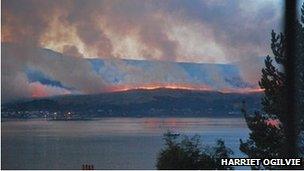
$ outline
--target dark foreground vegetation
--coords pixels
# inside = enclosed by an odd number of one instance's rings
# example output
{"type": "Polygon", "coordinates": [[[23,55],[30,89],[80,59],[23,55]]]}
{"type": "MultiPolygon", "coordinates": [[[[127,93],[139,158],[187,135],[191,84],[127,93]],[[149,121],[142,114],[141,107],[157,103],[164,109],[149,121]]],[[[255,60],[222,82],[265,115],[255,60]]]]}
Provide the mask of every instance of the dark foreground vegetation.
{"type": "Polygon", "coordinates": [[[233,154],[232,150],[226,147],[223,140],[217,140],[216,144],[212,147],[202,146],[198,136],[193,136],[195,137],[190,138],[186,136],[182,138],[180,135],[174,134],[169,132],[164,135],[165,147],[159,154],[156,167],[163,170],[170,169],[189,169],[193,170],[210,169],[231,169],[234,167],[226,166],[221,166],[221,158],[229,158],[233,154]]]}
{"type": "MultiPolygon", "coordinates": [[[[296,123],[295,123],[297,142],[296,153],[291,154],[287,149],[289,142],[287,138],[288,131],[287,126],[288,117],[290,116],[286,109],[288,91],[286,83],[288,79],[283,69],[286,64],[288,57],[286,53],[286,38],[283,33],[278,34],[272,31],[271,36],[271,48],[273,53],[273,57],[267,56],[265,60],[265,66],[262,71],[262,76],[259,82],[260,87],[265,90],[261,103],[262,107],[260,111],[248,112],[245,101],[243,101],[243,106],[242,113],[244,114],[248,127],[251,131],[247,140],[240,140],[240,150],[250,158],[298,158],[304,156],[304,137],[303,133],[304,123],[304,49],[304,2],[301,9],[302,14],[300,20],[295,23],[296,28],[295,41],[296,48],[295,56],[296,56],[294,69],[295,71],[295,109],[296,123]]],[[[207,154],[198,150],[196,141],[190,141],[187,137],[179,143],[172,143],[173,140],[169,139],[165,134],[166,147],[160,152],[157,164],[158,169],[230,169],[224,168],[216,164],[217,159],[211,156],[216,156],[215,153],[207,155],[207,154]]],[[[252,169],[303,169],[303,167],[281,166],[261,166],[252,166],[252,169]]],[[[221,151],[224,156],[219,156],[226,159],[228,152],[224,146],[224,142],[219,141],[222,145],[221,151]]]]}
{"type": "MultiPolygon", "coordinates": [[[[265,67],[262,71],[262,77],[259,83],[261,88],[265,89],[265,95],[262,99],[262,107],[261,111],[257,111],[253,114],[250,114],[244,107],[243,112],[245,116],[248,127],[251,131],[247,140],[240,140],[240,150],[246,154],[250,158],[288,158],[303,157],[303,138],[304,92],[304,26],[303,28],[304,20],[304,4],[303,2],[301,13],[302,11],[301,22],[299,21],[295,24],[296,28],[295,40],[296,48],[295,54],[296,54],[295,66],[294,66],[296,82],[295,83],[295,109],[296,123],[294,123],[296,128],[296,137],[298,137],[298,141],[296,149],[298,153],[294,154],[290,154],[287,147],[289,142],[287,138],[288,130],[287,125],[289,114],[286,109],[287,100],[287,90],[286,83],[288,79],[285,72],[281,69],[286,65],[287,57],[286,53],[286,37],[282,34],[276,34],[273,30],[271,34],[271,47],[274,57],[267,56],[265,60],[265,67]]],[[[259,169],[263,168],[268,169],[279,169],[285,167],[262,166],[257,167],[253,167],[253,169],[259,169]]]]}

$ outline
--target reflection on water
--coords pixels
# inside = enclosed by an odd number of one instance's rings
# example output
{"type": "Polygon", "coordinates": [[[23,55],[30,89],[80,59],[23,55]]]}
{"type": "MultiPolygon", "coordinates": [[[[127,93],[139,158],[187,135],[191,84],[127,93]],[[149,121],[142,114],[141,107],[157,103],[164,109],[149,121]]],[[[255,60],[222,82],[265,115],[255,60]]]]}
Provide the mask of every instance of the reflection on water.
{"type": "Polygon", "coordinates": [[[177,131],[181,133],[199,133],[217,131],[224,131],[238,129],[247,127],[243,119],[237,118],[227,118],[229,119],[221,118],[105,118],[101,119],[97,119],[92,121],[51,121],[39,120],[17,121],[2,122],[2,134],[9,136],[14,136],[17,134],[21,134],[34,133],[43,136],[50,136],[50,134],[58,136],[86,136],[112,134],[155,134],[157,135],[162,134],[169,130],[173,131],[177,131]]]}
{"type": "Polygon", "coordinates": [[[145,118],[103,118],[90,121],[48,121],[42,120],[12,121],[2,122],[2,168],[7,169],[80,169],[82,163],[93,163],[96,169],[154,169],[157,152],[163,147],[162,134],[169,130],[188,135],[199,134],[205,144],[213,144],[217,138],[221,138],[225,140],[227,145],[235,151],[237,156],[242,156],[238,149],[239,139],[247,137],[248,131],[245,121],[239,118],[145,118]]]}

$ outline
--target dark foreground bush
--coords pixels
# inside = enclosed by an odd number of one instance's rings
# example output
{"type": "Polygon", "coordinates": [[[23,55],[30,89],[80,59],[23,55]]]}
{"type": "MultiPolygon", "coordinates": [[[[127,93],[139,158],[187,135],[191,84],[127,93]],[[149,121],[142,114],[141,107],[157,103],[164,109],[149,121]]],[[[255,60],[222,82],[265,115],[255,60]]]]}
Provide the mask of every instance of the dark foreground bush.
{"type": "Polygon", "coordinates": [[[229,158],[233,153],[230,149],[226,147],[223,140],[217,140],[216,146],[210,147],[202,147],[198,136],[193,136],[195,137],[190,138],[186,136],[182,137],[178,135],[169,132],[164,135],[165,147],[161,150],[158,156],[156,165],[157,169],[189,169],[193,170],[204,169],[234,169],[231,167],[221,166],[221,158],[229,158]]]}

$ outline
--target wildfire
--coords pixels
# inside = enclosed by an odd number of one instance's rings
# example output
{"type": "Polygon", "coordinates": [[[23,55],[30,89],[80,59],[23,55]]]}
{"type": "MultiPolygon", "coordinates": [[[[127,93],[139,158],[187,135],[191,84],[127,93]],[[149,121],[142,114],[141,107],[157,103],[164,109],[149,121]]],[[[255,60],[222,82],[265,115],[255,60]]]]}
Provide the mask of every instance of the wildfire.
{"type": "Polygon", "coordinates": [[[192,84],[180,83],[148,83],[150,84],[132,85],[117,85],[109,87],[105,90],[108,92],[118,92],[132,90],[141,90],[139,89],[148,90],[152,90],[164,88],[165,89],[187,90],[200,91],[217,91],[223,93],[257,93],[262,92],[265,90],[258,88],[231,88],[215,89],[207,85],[192,84]]]}
{"type": "MultiPolygon", "coordinates": [[[[150,84],[132,85],[133,84],[127,85],[115,85],[107,87],[103,92],[120,92],[132,90],[150,90],[163,89],[182,90],[203,91],[215,91],[223,93],[257,93],[262,92],[265,90],[258,88],[231,88],[215,89],[207,85],[192,84],[180,83],[148,83],[150,84]]],[[[69,91],[61,88],[43,85],[39,83],[35,82],[30,84],[30,89],[32,98],[33,97],[44,97],[56,95],[63,95],[72,94],[69,91]]]]}
{"type": "Polygon", "coordinates": [[[212,88],[208,86],[196,85],[181,83],[147,83],[149,84],[133,85],[120,85],[112,86],[108,88],[107,89],[108,92],[116,92],[132,90],[144,89],[145,90],[153,90],[162,88],[169,89],[174,89],[191,90],[210,91],[212,91],[212,88]]]}
{"type": "Polygon", "coordinates": [[[219,90],[219,92],[226,93],[259,93],[264,91],[264,89],[258,88],[224,88],[226,89],[219,90]]]}
{"type": "Polygon", "coordinates": [[[69,91],[58,87],[49,86],[45,85],[42,84],[37,82],[34,82],[29,84],[29,89],[32,97],[36,98],[40,97],[44,97],[58,95],[63,95],[72,94],[69,91]]]}

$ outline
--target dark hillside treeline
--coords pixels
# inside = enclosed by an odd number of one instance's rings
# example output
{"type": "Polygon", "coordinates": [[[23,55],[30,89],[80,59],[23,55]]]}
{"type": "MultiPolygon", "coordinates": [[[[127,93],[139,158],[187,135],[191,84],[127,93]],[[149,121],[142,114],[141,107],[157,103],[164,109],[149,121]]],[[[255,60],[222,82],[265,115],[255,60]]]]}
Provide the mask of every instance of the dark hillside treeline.
{"type": "Polygon", "coordinates": [[[56,97],[30,100],[2,105],[2,113],[6,113],[1,117],[18,117],[18,114],[13,115],[10,113],[22,113],[27,112],[29,117],[31,117],[30,113],[34,111],[46,112],[50,113],[57,112],[72,112],[84,116],[93,117],[116,116],[144,117],[161,116],[197,116],[220,117],[241,117],[241,112],[240,111],[243,100],[246,100],[247,108],[252,111],[259,108],[261,95],[260,93],[241,94],[231,93],[209,92],[184,90],[162,89],[157,89],[153,90],[133,90],[122,92],[106,93],[94,95],[80,95],[60,96],[56,97]]]}

